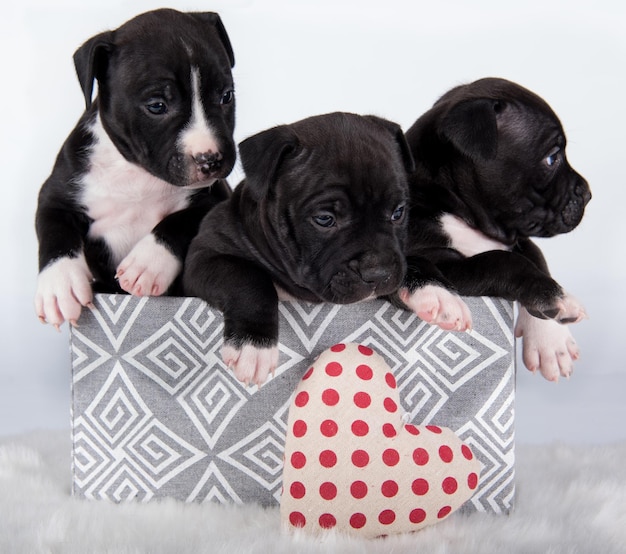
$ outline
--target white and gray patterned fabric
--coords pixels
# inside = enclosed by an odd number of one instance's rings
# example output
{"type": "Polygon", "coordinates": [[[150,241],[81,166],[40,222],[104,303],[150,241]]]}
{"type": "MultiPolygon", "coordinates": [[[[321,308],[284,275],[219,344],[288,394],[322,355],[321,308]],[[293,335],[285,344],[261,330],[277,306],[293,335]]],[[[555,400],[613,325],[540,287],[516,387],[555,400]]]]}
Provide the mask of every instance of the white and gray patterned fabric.
{"type": "Polygon", "coordinates": [[[470,446],[483,465],[479,489],[462,510],[509,513],[514,501],[514,348],[512,303],[494,298],[466,298],[475,319],[472,333],[445,332],[382,300],[344,306],[290,302],[280,303],[280,361],[275,377],[259,389],[239,383],[221,361],[223,317],[197,298],[138,298],[129,295],[97,295],[94,299],[95,308],[82,314],[78,327],[71,329],[72,374],[73,490],[75,496],[96,499],[147,501],[156,497],[171,497],[185,501],[256,502],[265,505],[279,504],[284,442],[291,393],[314,359],[324,350],[339,342],[357,342],[371,347],[384,357],[394,372],[407,421],[451,427],[470,446]]]}

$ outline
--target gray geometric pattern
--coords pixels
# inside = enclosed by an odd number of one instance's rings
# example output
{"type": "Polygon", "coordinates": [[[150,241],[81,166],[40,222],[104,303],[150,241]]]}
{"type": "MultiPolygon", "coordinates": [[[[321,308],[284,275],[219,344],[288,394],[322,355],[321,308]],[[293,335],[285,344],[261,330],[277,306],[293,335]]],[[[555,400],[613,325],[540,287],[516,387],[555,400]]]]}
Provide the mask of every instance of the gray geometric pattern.
{"type": "Polygon", "coordinates": [[[73,491],[76,496],[95,499],[147,501],[157,497],[171,497],[190,502],[253,502],[271,506],[280,502],[284,445],[291,394],[318,354],[338,342],[355,342],[372,347],[385,358],[395,374],[406,421],[418,424],[435,424],[452,428],[471,447],[483,466],[478,491],[461,510],[506,513],[512,509],[514,496],[514,358],[513,311],[511,302],[493,298],[466,298],[475,323],[471,333],[450,333],[424,323],[413,314],[380,300],[344,306],[280,302],[280,360],[275,376],[259,389],[239,383],[221,361],[223,316],[196,298],[148,298],[98,294],[94,300],[95,308],[84,312],[77,328],[71,328],[72,377],[73,491]]]}

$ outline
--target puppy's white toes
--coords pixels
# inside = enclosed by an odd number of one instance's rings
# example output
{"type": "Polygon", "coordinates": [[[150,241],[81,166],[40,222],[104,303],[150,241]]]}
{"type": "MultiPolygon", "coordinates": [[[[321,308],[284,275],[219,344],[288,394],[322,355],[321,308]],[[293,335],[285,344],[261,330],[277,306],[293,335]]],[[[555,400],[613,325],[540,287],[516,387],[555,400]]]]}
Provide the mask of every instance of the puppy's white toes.
{"type": "Polygon", "coordinates": [[[260,387],[264,383],[266,382],[270,374],[273,375],[278,363],[278,359],[279,351],[277,346],[266,348],[259,348],[250,344],[245,344],[240,350],[230,345],[225,345],[222,349],[222,358],[225,364],[231,368],[236,378],[247,386],[252,383],[260,387]]]}
{"type": "Polygon", "coordinates": [[[92,303],[93,295],[91,287],[92,276],[83,256],[73,258],[63,257],[52,263],[39,273],[37,284],[37,291],[35,297],[35,307],[37,315],[40,321],[49,323],[58,329],[66,320],[76,322],[80,316],[83,305],[92,303]]]}
{"type": "Polygon", "coordinates": [[[544,320],[533,317],[525,309],[521,308],[515,330],[515,337],[523,337],[523,362],[531,372],[539,371],[545,379],[556,383],[560,376],[569,377],[573,374],[573,363],[579,356],[579,350],[571,334],[568,326],[564,326],[553,320],[544,320]]]}
{"type": "Polygon", "coordinates": [[[181,261],[175,256],[163,245],[157,242],[155,236],[151,233],[138,242],[132,250],[118,266],[116,274],[121,288],[127,292],[136,296],[161,295],[169,288],[181,270],[181,261]]]}
{"type": "Polygon", "coordinates": [[[400,298],[420,319],[432,324],[436,325],[445,330],[465,331],[472,328],[471,313],[464,301],[457,295],[440,286],[428,285],[415,290],[411,295],[404,288],[400,292],[400,298]]]}

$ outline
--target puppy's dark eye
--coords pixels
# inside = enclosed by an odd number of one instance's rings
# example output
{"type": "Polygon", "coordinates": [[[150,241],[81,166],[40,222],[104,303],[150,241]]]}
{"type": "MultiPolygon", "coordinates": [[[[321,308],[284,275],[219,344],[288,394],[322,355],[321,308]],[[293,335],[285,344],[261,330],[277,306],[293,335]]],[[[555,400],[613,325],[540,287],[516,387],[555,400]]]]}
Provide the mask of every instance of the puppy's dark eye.
{"type": "Polygon", "coordinates": [[[544,160],[544,162],[548,167],[552,168],[556,166],[560,159],[561,155],[561,150],[559,147],[555,147],[548,155],[544,160]]]}
{"type": "Polygon", "coordinates": [[[166,103],[161,101],[154,101],[146,105],[146,109],[153,115],[162,115],[168,112],[168,108],[166,103]]]}
{"type": "Polygon", "coordinates": [[[335,219],[332,215],[328,214],[319,214],[312,217],[315,224],[321,227],[328,228],[332,227],[335,223],[335,219]]]}
{"type": "Polygon", "coordinates": [[[229,90],[225,92],[224,92],[220,100],[221,105],[222,104],[230,104],[234,99],[234,92],[233,90],[229,90]]]}
{"type": "Polygon", "coordinates": [[[403,218],[405,211],[405,205],[401,205],[396,208],[392,214],[391,219],[392,222],[396,223],[400,222],[403,218]]]}

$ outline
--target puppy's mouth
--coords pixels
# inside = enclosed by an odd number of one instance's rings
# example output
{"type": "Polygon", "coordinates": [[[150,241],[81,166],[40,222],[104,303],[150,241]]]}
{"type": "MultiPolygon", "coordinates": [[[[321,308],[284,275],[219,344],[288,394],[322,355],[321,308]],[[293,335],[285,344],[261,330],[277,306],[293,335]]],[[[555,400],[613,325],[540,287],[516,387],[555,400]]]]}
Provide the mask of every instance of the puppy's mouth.
{"type": "Polygon", "coordinates": [[[586,181],[579,177],[571,192],[565,200],[557,207],[553,208],[553,218],[546,226],[546,231],[552,235],[561,234],[569,232],[579,225],[583,217],[586,206],[591,198],[591,193],[586,181]]]}
{"type": "Polygon", "coordinates": [[[570,232],[581,222],[587,204],[592,197],[587,183],[582,177],[577,176],[575,181],[569,187],[569,193],[563,196],[555,196],[548,200],[528,207],[520,221],[519,229],[525,236],[544,237],[549,237],[570,232]]]}

